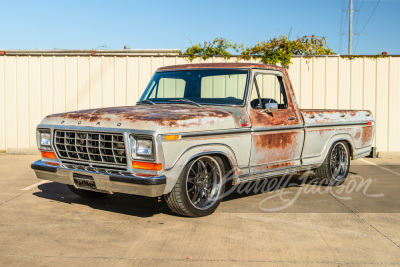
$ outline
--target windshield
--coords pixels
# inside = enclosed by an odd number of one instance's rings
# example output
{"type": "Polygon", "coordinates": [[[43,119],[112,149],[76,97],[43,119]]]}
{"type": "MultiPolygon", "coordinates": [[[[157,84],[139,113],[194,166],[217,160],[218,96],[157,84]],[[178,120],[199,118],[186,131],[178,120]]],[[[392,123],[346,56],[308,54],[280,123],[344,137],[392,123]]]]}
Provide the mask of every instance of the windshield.
{"type": "Polygon", "coordinates": [[[190,101],[185,102],[181,99],[190,100],[199,104],[243,105],[244,102],[248,72],[247,70],[181,70],[183,71],[158,72],[154,75],[142,96],[140,101],[149,100],[154,103],[172,103],[176,104],[189,103],[190,101]]]}

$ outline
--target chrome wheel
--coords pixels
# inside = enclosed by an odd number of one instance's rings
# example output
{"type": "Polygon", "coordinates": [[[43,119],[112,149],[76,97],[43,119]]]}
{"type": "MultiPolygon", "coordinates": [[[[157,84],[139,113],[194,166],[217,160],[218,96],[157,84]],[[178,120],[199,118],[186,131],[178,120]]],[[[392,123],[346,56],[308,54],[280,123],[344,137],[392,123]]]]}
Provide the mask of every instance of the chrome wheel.
{"type": "Polygon", "coordinates": [[[222,178],[221,171],[220,167],[218,163],[214,158],[207,156],[203,156],[193,162],[189,168],[186,179],[186,189],[187,195],[191,203],[195,208],[200,209],[206,209],[213,205],[218,199],[220,195],[222,178]]]}
{"type": "Polygon", "coordinates": [[[346,177],[349,166],[349,156],[347,147],[341,142],[338,142],[333,148],[331,152],[330,163],[330,167],[332,176],[335,180],[339,181],[345,178],[346,177]]]}

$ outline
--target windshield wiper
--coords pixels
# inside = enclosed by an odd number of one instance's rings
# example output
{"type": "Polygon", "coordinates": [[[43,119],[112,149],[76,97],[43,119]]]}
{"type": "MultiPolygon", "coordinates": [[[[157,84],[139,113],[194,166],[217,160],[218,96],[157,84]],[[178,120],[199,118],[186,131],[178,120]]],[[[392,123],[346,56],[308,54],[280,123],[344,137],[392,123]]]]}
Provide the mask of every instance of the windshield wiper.
{"type": "Polygon", "coordinates": [[[136,103],[139,104],[148,104],[155,105],[155,103],[153,101],[149,100],[145,99],[147,100],[143,100],[136,103]]]}
{"type": "Polygon", "coordinates": [[[200,107],[202,105],[200,104],[188,99],[174,99],[172,100],[168,100],[171,102],[185,102],[190,104],[195,105],[200,107]]]}

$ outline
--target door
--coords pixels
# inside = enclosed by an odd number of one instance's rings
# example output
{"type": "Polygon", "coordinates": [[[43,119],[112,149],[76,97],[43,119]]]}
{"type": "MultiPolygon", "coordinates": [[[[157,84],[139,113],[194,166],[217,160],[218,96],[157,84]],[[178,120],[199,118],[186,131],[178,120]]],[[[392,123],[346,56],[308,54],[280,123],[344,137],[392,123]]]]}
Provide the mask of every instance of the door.
{"type": "Polygon", "coordinates": [[[251,174],[257,174],[265,172],[297,168],[302,165],[300,160],[304,138],[304,134],[301,116],[292,100],[291,92],[288,87],[285,76],[280,71],[260,71],[254,73],[252,90],[250,102],[250,117],[253,131],[252,138],[252,145],[250,161],[250,166],[251,174]],[[266,110],[266,104],[274,106],[274,110],[266,110]]]}

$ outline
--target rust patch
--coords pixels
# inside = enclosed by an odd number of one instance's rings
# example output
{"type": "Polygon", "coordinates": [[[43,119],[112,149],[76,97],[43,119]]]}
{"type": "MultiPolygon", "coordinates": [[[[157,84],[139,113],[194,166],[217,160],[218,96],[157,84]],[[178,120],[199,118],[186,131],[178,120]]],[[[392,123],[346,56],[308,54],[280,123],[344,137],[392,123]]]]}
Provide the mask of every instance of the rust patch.
{"type": "Polygon", "coordinates": [[[250,108],[250,114],[251,122],[253,126],[275,126],[294,125],[299,124],[299,121],[293,120],[289,120],[289,117],[293,117],[297,118],[297,114],[296,114],[290,109],[280,110],[276,112],[270,113],[259,112],[262,111],[258,109],[254,109],[250,108]]]}
{"type": "Polygon", "coordinates": [[[259,135],[255,136],[255,144],[257,148],[257,149],[264,148],[272,149],[273,148],[284,148],[293,142],[294,137],[298,135],[298,133],[296,132],[284,132],[277,134],[273,134],[259,135]]]}
{"type": "Polygon", "coordinates": [[[266,168],[267,169],[273,169],[285,167],[294,165],[296,163],[294,162],[283,162],[285,163],[280,163],[271,165],[267,165],[266,168]]]}
{"type": "Polygon", "coordinates": [[[322,116],[325,114],[329,114],[340,113],[354,117],[355,116],[361,111],[369,113],[372,113],[368,110],[350,110],[332,109],[300,109],[300,110],[304,115],[317,116],[322,116]]]}
{"type": "Polygon", "coordinates": [[[105,120],[110,121],[112,117],[110,116],[115,116],[118,122],[127,121],[131,122],[142,121],[150,121],[163,126],[167,126],[171,127],[176,126],[180,126],[201,125],[201,118],[225,118],[233,115],[229,112],[210,107],[195,107],[187,105],[161,105],[144,105],[125,107],[114,107],[95,110],[86,110],[78,112],[72,112],[47,116],[48,119],[57,118],[70,119],[72,120],[93,122],[101,120],[105,120]],[[193,120],[192,122],[186,123],[182,121],[193,120]]]}
{"type": "Polygon", "coordinates": [[[361,135],[361,131],[357,131],[357,132],[354,137],[357,141],[359,139],[361,135]]]}
{"type": "Polygon", "coordinates": [[[277,163],[277,164],[268,165],[258,166],[254,168],[253,167],[253,172],[258,172],[263,171],[276,169],[281,168],[287,167],[295,165],[296,162],[292,161],[288,161],[290,162],[277,163]]]}
{"type": "Polygon", "coordinates": [[[371,141],[373,133],[373,126],[363,126],[362,129],[362,135],[361,139],[362,143],[363,146],[367,144],[371,141]]]}

